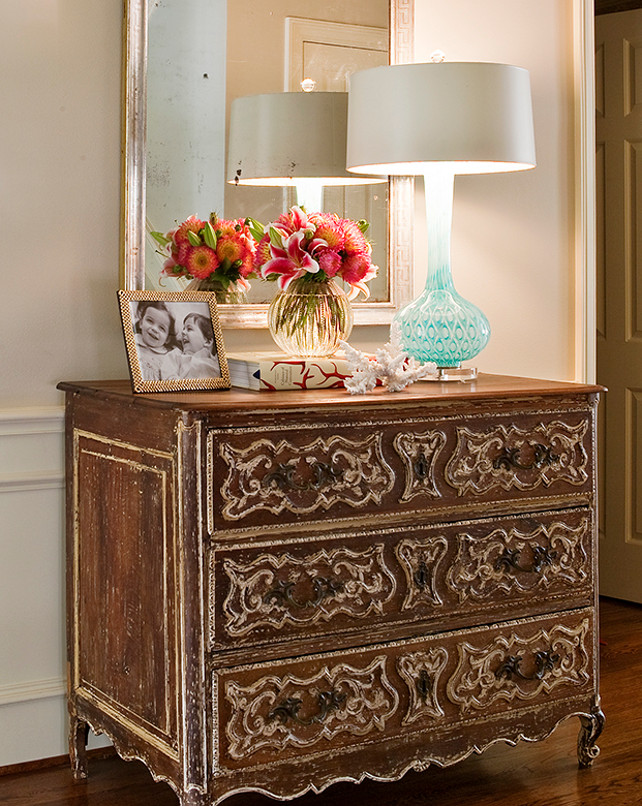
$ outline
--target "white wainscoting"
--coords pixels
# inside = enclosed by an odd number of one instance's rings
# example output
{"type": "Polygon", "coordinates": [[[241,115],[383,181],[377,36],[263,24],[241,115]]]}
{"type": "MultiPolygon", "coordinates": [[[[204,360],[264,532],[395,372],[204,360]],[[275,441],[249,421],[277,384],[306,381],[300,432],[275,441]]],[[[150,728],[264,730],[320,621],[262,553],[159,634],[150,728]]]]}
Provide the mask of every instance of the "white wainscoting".
{"type": "Polygon", "coordinates": [[[64,413],[61,407],[0,410],[0,767],[32,760],[62,755],[67,752],[67,727],[65,698],[64,535],[64,413]]]}

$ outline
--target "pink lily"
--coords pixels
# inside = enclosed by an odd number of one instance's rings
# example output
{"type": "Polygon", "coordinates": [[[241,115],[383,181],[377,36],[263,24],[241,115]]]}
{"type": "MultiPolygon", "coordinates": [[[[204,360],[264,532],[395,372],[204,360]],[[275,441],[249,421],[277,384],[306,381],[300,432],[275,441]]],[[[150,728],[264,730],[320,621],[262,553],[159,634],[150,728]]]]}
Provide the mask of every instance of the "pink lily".
{"type": "Polygon", "coordinates": [[[370,291],[366,283],[368,282],[376,276],[378,270],[378,266],[371,266],[368,270],[364,277],[357,281],[349,283],[350,288],[347,294],[349,301],[357,297],[360,291],[362,291],[364,295],[364,299],[368,299],[370,295],[370,291]]]}
{"type": "MultiPolygon", "coordinates": [[[[320,268],[318,263],[309,252],[300,247],[305,237],[305,229],[300,229],[284,239],[282,248],[272,243],[270,249],[273,258],[266,262],[261,269],[263,279],[274,273],[279,274],[278,282],[280,289],[285,290],[291,282],[306,273],[316,274],[320,268]]],[[[285,235],[282,230],[278,230],[280,235],[285,235]]]]}

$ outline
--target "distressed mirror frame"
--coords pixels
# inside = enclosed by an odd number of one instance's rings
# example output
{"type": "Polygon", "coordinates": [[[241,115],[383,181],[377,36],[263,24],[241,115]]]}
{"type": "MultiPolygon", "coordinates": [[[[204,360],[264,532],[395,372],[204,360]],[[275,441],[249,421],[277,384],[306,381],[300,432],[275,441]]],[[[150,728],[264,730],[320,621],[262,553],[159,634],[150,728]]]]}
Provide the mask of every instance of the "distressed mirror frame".
{"type": "MultiPolygon", "coordinates": [[[[145,264],[146,150],[146,110],[148,18],[148,0],[124,0],[125,22],[123,29],[123,156],[120,287],[127,290],[144,290],[145,264]]],[[[410,301],[413,295],[413,256],[414,180],[409,177],[394,177],[389,180],[388,222],[388,260],[387,271],[389,301],[353,303],[355,325],[389,325],[395,311],[410,301]]],[[[390,0],[390,64],[406,63],[413,61],[414,0],[390,0]]],[[[246,304],[242,305],[220,305],[218,309],[221,325],[233,328],[267,328],[267,304],[246,304]]]]}

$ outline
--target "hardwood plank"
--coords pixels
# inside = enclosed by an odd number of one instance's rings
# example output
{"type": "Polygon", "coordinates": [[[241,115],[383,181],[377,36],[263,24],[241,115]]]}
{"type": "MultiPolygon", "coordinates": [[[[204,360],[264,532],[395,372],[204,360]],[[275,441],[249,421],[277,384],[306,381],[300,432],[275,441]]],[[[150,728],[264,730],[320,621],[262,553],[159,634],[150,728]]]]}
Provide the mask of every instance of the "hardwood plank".
{"type": "MultiPolygon", "coordinates": [[[[499,744],[480,756],[474,756],[448,769],[430,769],[423,773],[410,773],[397,783],[364,782],[357,787],[353,784],[336,784],[319,795],[309,794],[296,801],[297,806],[346,806],[353,803],[367,803],[371,806],[564,806],[635,806],[642,803],[642,769],[638,750],[642,742],[642,688],[639,683],[642,673],[642,606],[604,598],[600,606],[602,638],[601,650],[603,707],[607,718],[606,728],[599,742],[602,752],[591,768],[578,771],[575,744],[579,723],[575,718],[563,724],[547,740],[534,744],[523,743],[513,748],[499,744]]],[[[177,806],[177,798],[166,784],[154,782],[141,763],[108,758],[90,761],[90,776],[87,782],[74,783],[69,769],[65,766],[0,777],[0,803],[4,806],[177,806]]],[[[274,801],[256,794],[245,794],[230,798],[225,803],[230,806],[267,806],[274,801]]]]}

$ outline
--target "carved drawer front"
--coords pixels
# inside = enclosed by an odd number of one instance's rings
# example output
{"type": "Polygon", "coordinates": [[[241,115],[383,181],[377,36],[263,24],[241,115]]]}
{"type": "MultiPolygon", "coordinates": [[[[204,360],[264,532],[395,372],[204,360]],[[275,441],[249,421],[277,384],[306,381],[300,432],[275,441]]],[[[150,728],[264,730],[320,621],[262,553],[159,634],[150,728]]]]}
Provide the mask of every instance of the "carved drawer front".
{"type": "Polygon", "coordinates": [[[340,533],[296,541],[251,540],[233,547],[216,543],[208,554],[208,647],[212,649],[302,639],[344,631],[369,633],[384,638],[394,623],[424,622],[445,628],[471,622],[480,616],[486,621],[591,604],[593,515],[586,509],[468,521],[457,523],[340,533]]]}
{"type": "Polygon", "coordinates": [[[532,613],[535,606],[539,611],[591,604],[593,577],[593,518],[590,510],[582,508],[577,510],[465,522],[427,529],[419,535],[409,535],[396,545],[395,550],[406,578],[406,595],[402,604],[402,612],[433,619],[478,614],[494,619],[532,613]]]}
{"type": "Polygon", "coordinates": [[[336,426],[320,431],[312,429],[256,432],[210,432],[208,442],[208,493],[213,521],[211,528],[237,525],[270,524],[297,521],[303,518],[319,520],[330,514],[340,516],[377,512],[394,486],[395,476],[383,453],[383,434],[375,429],[351,428],[336,426]]]}
{"type": "Polygon", "coordinates": [[[592,491],[593,480],[592,457],[592,433],[590,412],[575,412],[531,414],[519,417],[473,418],[455,423],[454,444],[444,469],[444,483],[460,498],[466,498],[471,501],[490,501],[585,493],[592,491]]]}
{"type": "Polygon", "coordinates": [[[209,554],[210,621],[209,636],[210,647],[230,645],[235,646],[275,639],[282,640],[336,631],[348,627],[364,629],[387,613],[398,590],[396,559],[386,545],[387,536],[351,535],[341,539],[324,539],[274,546],[272,542],[256,546],[254,541],[236,549],[223,548],[209,554]]]}
{"type": "Polygon", "coordinates": [[[232,768],[291,759],[299,756],[326,752],[368,741],[378,740],[385,734],[389,721],[398,716],[399,694],[390,678],[386,647],[367,651],[349,652],[342,655],[316,655],[304,660],[279,662],[228,669],[213,675],[214,698],[219,718],[218,757],[214,767],[232,768]]]}
{"type": "Polygon", "coordinates": [[[395,647],[394,652],[396,669],[402,681],[402,725],[407,729],[438,731],[453,723],[501,718],[515,711],[549,705],[562,698],[581,698],[590,695],[596,680],[593,641],[593,615],[590,608],[519,621],[515,620],[486,627],[434,635],[408,641],[405,647],[395,647]]]}
{"type": "Polygon", "coordinates": [[[457,645],[457,665],[448,679],[446,690],[447,700],[457,706],[463,718],[479,718],[521,707],[548,703],[557,698],[572,696],[590,688],[595,682],[595,660],[593,650],[593,612],[588,610],[565,613],[544,621],[508,624],[489,631],[479,631],[459,641],[457,645]]]}
{"type": "MultiPolygon", "coordinates": [[[[309,655],[304,658],[228,668],[212,671],[213,738],[213,769],[216,775],[234,769],[290,762],[294,759],[328,759],[328,755],[384,743],[402,735],[408,740],[424,732],[433,738],[454,724],[479,725],[483,734],[490,720],[513,725],[516,713],[547,709],[560,700],[574,701],[585,706],[594,692],[596,675],[593,641],[593,614],[589,608],[466,630],[439,633],[332,654],[309,655]]],[[[475,742],[475,727],[466,735],[471,747],[475,742]]]]}

